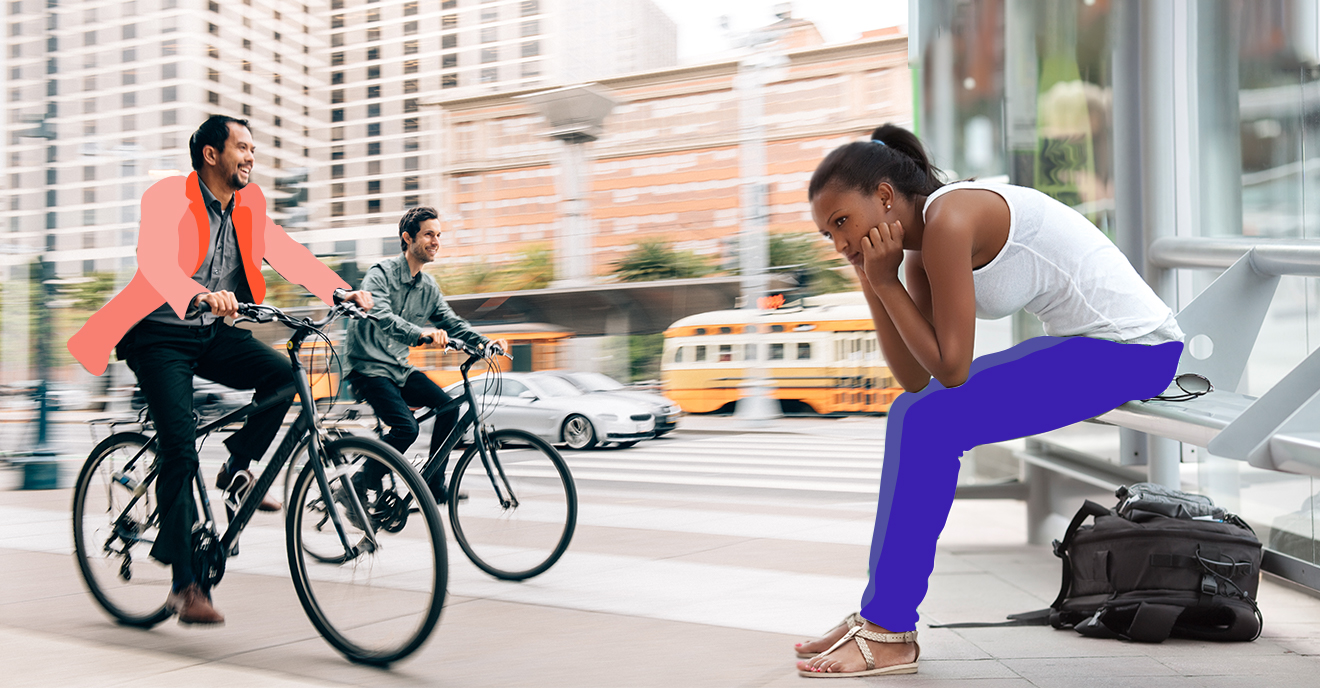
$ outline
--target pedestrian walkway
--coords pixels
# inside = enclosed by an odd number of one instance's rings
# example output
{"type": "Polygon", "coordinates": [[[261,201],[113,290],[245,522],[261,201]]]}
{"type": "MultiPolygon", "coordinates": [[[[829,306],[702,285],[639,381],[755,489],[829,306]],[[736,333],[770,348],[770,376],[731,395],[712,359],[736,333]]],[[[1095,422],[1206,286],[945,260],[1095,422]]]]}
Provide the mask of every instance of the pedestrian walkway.
{"type": "MultiPolygon", "coordinates": [[[[875,496],[839,490],[798,491],[757,486],[792,466],[773,463],[758,472],[746,460],[802,451],[803,478],[831,484],[847,480],[846,471],[878,471],[883,419],[799,426],[801,433],[711,432],[614,451],[573,453],[569,462],[582,477],[579,529],[565,558],[545,575],[520,584],[495,581],[476,570],[451,544],[449,601],[436,633],[416,656],[387,671],[347,664],[311,628],[292,590],[284,551],[282,514],[259,514],[215,598],[228,620],[222,629],[193,630],[168,622],[148,631],[117,627],[85,593],[70,555],[69,491],[0,491],[0,654],[6,685],[85,685],[725,686],[815,686],[793,672],[792,643],[825,630],[857,606],[865,580],[875,496]],[[876,438],[875,447],[852,447],[840,437],[876,438]],[[878,462],[870,467],[828,466],[835,461],[878,462]],[[665,476],[664,480],[622,479],[610,474],[665,476]],[[629,473],[620,464],[652,465],[629,473]]],[[[1057,591],[1059,563],[1045,548],[1025,546],[1025,505],[1009,501],[957,501],[941,540],[921,627],[922,665],[918,675],[845,682],[849,684],[948,686],[1205,686],[1313,687],[1320,672],[1320,600],[1272,581],[1261,586],[1266,635],[1254,643],[1219,645],[1181,641],[1144,645],[1089,639],[1049,628],[927,629],[928,622],[997,621],[1007,614],[1044,607],[1057,591]]]]}

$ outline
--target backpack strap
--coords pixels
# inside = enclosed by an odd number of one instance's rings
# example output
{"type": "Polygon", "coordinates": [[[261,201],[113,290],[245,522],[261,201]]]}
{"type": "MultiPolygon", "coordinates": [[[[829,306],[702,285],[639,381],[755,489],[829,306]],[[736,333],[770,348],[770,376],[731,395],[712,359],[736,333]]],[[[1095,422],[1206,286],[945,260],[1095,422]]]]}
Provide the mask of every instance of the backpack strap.
{"type": "Polygon", "coordinates": [[[1073,518],[1066,531],[1062,541],[1057,540],[1053,541],[1053,550],[1055,555],[1063,560],[1061,588],[1058,595],[1050,607],[1055,610],[1059,609],[1070,592],[1072,579],[1072,569],[1068,554],[1079,529],[1087,518],[1111,514],[1112,510],[1090,500],[1085,500],[1084,504],[1073,518]]]}

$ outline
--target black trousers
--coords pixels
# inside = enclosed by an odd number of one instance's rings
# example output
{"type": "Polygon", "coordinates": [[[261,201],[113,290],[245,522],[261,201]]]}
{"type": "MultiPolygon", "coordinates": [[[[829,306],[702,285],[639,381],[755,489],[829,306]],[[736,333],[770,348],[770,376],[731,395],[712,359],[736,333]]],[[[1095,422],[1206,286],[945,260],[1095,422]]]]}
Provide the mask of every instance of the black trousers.
{"type": "MultiPolygon", "coordinates": [[[[200,327],[141,322],[127,334],[118,351],[136,375],[157,433],[160,472],[155,484],[161,519],[158,536],[150,556],[175,568],[176,583],[181,570],[191,571],[192,529],[197,520],[196,502],[189,486],[199,466],[196,448],[196,422],[193,415],[193,378],[194,374],[235,389],[254,389],[257,400],[273,395],[294,382],[288,358],[252,337],[248,331],[219,322],[200,327]]],[[[243,427],[224,442],[230,453],[231,473],[246,468],[252,461],[260,459],[276,435],[293,398],[247,419],[243,427]]]]}
{"type": "MultiPolygon", "coordinates": [[[[410,407],[436,408],[448,402],[451,398],[421,371],[412,371],[401,388],[388,378],[367,376],[352,370],[347,377],[355,392],[371,406],[378,419],[390,429],[381,439],[403,455],[419,435],[419,428],[410,407]]],[[[432,455],[442,445],[457,422],[460,412],[457,408],[436,415],[428,455],[432,455]]],[[[385,468],[373,463],[365,469],[367,480],[378,480],[385,468]]]]}

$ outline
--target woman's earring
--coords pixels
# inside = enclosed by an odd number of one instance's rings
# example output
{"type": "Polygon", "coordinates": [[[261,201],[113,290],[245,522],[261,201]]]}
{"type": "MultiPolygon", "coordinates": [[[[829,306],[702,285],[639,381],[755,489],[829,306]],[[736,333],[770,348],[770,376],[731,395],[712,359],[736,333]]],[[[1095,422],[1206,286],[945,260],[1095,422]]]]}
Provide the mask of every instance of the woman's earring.
{"type": "Polygon", "coordinates": [[[886,209],[888,210],[892,207],[890,205],[886,205],[886,209]]]}

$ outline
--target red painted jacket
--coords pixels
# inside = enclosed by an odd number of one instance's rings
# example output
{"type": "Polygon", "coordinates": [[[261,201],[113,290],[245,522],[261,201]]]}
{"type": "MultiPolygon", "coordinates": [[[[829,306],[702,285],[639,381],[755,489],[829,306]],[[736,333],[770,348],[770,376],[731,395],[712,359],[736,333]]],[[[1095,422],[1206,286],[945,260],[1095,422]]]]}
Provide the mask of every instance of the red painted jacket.
{"type": "MultiPolygon", "coordinates": [[[[196,171],[186,177],[176,176],[157,181],[143,194],[137,252],[138,270],[127,286],[96,313],[68,340],[68,350],[92,375],[104,373],[112,350],[132,327],[165,302],[182,318],[195,296],[210,291],[192,278],[204,260],[210,243],[210,222],[200,190],[196,171]]],[[[264,299],[265,285],[260,266],[264,260],[289,281],[306,287],[312,294],[330,304],[335,288],[351,288],[336,274],[323,264],[266,215],[266,200],[259,186],[252,184],[237,192],[232,217],[247,281],[255,303],[264,299]]]]}

